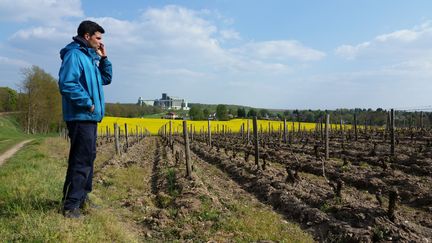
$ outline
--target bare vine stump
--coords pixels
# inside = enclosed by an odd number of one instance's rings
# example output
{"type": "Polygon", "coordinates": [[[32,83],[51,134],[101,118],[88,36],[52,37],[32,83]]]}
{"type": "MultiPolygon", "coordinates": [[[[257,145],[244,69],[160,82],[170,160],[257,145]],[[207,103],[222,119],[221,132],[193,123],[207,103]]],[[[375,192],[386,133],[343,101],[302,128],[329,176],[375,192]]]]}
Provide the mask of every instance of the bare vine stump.
{"type": "Polygon", "coordinates": [[[393,188],[389,193],[389,197],[388,214],[387,212],[389,219],[393,222],[394,222],[396,218],[396,213],[398,196],[398,192],[396,188],[393,188]]]}
{"type": "Polygon", "coordinates": [[[381,189],[378,189],[375,194],[375,196],[378,202],[380,208],[381,207],[382,207],[383,204],[382,193],[381,189]]]}
{"type": "Polygon", "coordinates": [[[320,158],[319,153],[319,148],[318,150],[319,147],[316,143],[314,146],[314,150],[315,158],[318,159],[320,158]]]}
{"type": "Polygon", "coordinates": [[[337,197],[342,199],[342,189],[344,185],[344,183],[339,177],[336,182],[336,197],[337,197]]]}

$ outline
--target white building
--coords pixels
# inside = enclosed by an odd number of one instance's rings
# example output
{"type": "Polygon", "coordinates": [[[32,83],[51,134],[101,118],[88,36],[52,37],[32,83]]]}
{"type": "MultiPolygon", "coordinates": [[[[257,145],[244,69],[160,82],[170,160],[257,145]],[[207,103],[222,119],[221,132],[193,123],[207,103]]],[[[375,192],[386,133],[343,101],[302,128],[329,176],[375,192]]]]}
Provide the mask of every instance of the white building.
{"type": "Polygon", "coordinates": [[[179,110],[189,110],[188,103],[185,99],[182,99],[178,97],[173,97],[169,96],[165,93],[162,93],[162,95],[161,99],[158,99],[154,101],[154,105],[157,106],[159,106],[166,109],[179,110]]]}

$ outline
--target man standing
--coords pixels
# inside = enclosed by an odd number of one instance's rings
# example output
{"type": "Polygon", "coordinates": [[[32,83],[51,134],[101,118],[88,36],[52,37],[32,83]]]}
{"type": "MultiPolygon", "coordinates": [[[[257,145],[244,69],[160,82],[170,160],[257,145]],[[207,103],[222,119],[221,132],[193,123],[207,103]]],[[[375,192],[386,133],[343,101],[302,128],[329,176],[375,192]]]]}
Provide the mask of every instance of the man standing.
{"type": "Polygon", "coordinates": [[[60,55],[62,62],[59,74],[59,87],[62,98],[63,117],[67,125],[70,142],[70,149],[67,172],[63,190],[63,213],[65,217],[72,218],[77,218],[81,217],[81,210],[89,200],[87,195],[92,189],[93,165],[96,155],[97,122],[101,121],[104,115],[104,95],[102,85],[107,85],[111,83],[112,75],[112,67],[111,63],[108,59],[105,47],[102,41],[102,35],[105,31],[101,26],[94,22],[90,21],[82,21],[77,30],[77,36],[73,37],[73,41],[60,51],[60,55]]]}

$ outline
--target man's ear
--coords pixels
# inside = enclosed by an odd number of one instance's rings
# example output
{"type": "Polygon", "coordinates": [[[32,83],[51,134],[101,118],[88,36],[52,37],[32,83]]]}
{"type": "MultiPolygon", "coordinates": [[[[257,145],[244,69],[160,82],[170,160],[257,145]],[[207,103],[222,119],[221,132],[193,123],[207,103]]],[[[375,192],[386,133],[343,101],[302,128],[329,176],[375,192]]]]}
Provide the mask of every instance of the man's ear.
{"type": "Polygon", "coordinates": [[[88,40],[86,41],[90,40],[90,34],[89,33],[85,33],[84,35],[84,39],[88,40]]]}

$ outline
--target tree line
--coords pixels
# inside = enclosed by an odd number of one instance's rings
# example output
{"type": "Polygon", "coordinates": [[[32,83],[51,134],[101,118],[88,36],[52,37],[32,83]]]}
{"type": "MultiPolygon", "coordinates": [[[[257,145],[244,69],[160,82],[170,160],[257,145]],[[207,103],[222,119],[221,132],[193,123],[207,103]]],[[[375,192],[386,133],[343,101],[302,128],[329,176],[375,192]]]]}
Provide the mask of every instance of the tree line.
{"type": "Polygon", "coordinates": [[[40,133],[47,133],[57,131],[63,126],[64,126],[62,118],[61,96],[59,92],[57,81],[54,77],[36,65],[23,70],[24,78],[20,85],[21,91],[18,96],[16,109],[21,112],[17,114],[18,120],[26,132],[31,134],[40,133]]]}
{"type": "MultiPolygon", "coordinates": [[[[260,119],[275,120],[283,120],[299,122],[309,122],[314,123],[319,122],[324,118],[326,114],[330,114],[330,119],[332,123],[354,124],[354,115],[358,124],[363,125],[383,126],[387,123],[389,111],[381,108],[375,110],[369,109],[362,109],[358,108],[352,109],[320,110],[278,110],[260,109],[248,107],[236,106],[238,107],[220,104],[215,107],[201,104],[192,104],[189,113],[190,120],[206,120],[208,119],[227,120],[235,118],[252,118],[256,116],[260,119]]],[[[408,111],[398,110],[396,113],[396,125],[402,127],[417,126],[430,127],[432,124],[432,112],[408,111]]]]}
{"type": "Polygon", "coordinates": [[[160,107],[154,106],[148,106],[144,104],[142,105],[132,104],[110,103],[106,103],[105,108],[105,115],[109,116],[120,117],[125,117],[129,118],[140,117],[147,115],[162,113],[163,111],[160,107]]]}
{"type": "Polygon", "coordinates": [[[0,87],[0,112],[16,112],[15,115],[19,123],[25,132],[33,134],[38,133],[47,133],[57,131],[64,125],[62,119],[61,96],[59,92],[57,81],[54,77],[37,66],[33,66],[28,68],[23,69],[22,73],[24,77],[20,84],[19,83],[20,93],[8,87],[0,87]]]}

